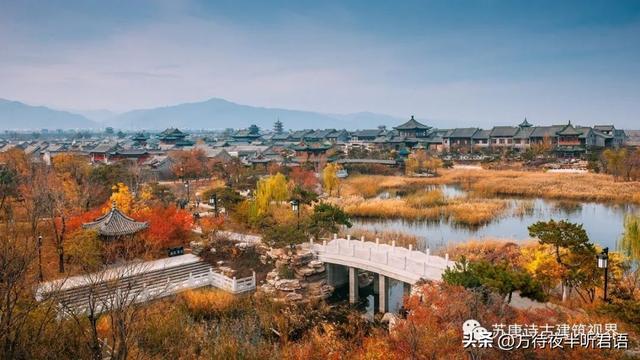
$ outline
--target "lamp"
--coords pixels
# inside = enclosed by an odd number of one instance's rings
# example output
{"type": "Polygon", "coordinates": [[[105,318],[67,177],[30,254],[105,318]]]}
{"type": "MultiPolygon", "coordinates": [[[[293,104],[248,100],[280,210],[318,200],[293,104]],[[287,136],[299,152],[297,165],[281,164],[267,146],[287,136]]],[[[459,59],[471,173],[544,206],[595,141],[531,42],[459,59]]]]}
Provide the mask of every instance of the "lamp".
{"type": "Polygon", "coordinates": [[[605,247],[600,254],[597,255],[597,264],[598,268],[603,269],[604,269],[604,292],[603,299],[606,303],[607,299],[608,276],[608,247],[605,247]]]}

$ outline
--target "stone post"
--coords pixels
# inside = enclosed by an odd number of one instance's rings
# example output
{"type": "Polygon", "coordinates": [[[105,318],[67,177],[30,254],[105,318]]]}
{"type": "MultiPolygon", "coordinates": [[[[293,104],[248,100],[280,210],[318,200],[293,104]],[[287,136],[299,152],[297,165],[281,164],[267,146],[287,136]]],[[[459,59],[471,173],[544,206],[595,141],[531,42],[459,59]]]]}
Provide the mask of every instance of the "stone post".
{"type": "Polygon", "coordinates": [[[378,279],[379,305],[379,312],[383,314],[387,312],[388,308],[388,280],[383,274],[378,274],[379,280],[378,279]]]}
{"type": "Polygon", "coordinates": [[[358,292],[359,288],[358,273],[357,269],[352,267],[348,267],[349,275],[349,303],[352,304],[356,304],[358,301],[358,292]]]}

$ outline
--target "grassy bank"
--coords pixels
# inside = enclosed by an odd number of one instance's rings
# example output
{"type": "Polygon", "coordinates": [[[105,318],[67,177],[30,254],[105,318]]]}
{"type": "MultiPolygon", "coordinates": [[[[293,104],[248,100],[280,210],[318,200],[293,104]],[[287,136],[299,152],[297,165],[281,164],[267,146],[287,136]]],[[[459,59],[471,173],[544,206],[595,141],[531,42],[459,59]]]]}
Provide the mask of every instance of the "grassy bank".
{"type": "Polygon", "coordinates": [[[425,202],[420,202],[419,198],[411,196],[400,199],[367,199],[357,196],[353,196],[332,200],[341,207],[351,216],[376,219],[402,219],[414,221],[425,220],[439,220],[444,218],[463,225],[476,226],[488,223],[494,219],[503,215],[509,207],[509,201],[498,199],[480,199],[472,198],[450,199],[446,200],[438,195],[425,194],[416,196],[425,198],[425,202]]]}
{"type": "Polygon", "coordinates": [[[458,184],[478,197],[512,196],[535,197],[550,199],[584,201],[631,203],[640,203],[640,182],[615,182],[612,176],[597,174],[564,174],[539,172],[490,170],[443,170],[440,177],[434,178],[415,178],[399,176],[359,176],[350,178],[343,183],[341,193],[345,196],[360,196],[364,198],[371,198],[384,191],[397,190],[412,192],[430,185],[449,184],[458,184]]]}

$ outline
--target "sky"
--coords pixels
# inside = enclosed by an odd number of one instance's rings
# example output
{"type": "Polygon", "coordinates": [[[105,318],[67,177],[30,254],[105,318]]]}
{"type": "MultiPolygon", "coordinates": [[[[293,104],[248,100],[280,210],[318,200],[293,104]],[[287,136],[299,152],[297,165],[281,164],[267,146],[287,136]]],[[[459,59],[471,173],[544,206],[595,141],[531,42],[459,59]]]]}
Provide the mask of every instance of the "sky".
{"type": "Polygon", "coordinates": [[[565,123],[569,120],[580,124],[612,123],[625,128],[640,128],[640,1],[492,1],[409,1],[276,1],[167,1],[73,1],[0,0],[0,97],[59,109],[123,111],[205,100],[214,96],[244,104],[335,113],[368,111],[406,118],[412,114],[422,121],[443,127],[508,125],[520,123],[525,116],[535,124],[565,123]]]}

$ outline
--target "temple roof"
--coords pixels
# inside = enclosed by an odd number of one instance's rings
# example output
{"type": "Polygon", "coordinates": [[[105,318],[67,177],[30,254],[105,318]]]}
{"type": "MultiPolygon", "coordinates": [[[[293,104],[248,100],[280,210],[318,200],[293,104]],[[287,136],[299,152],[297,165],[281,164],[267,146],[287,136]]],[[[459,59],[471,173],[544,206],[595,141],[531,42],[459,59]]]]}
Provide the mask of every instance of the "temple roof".
{"type": "Polygon", "coordinates": [[[575,129],[571,123],[570,121],[567,126],[556,134],[563,136],[577,136],[582,135],[582,131],[579,131],[575,129]]]}
{"type": "Polygon", "coordinates": [[[422,130],[428,130],[432,128],[419,122],[414,119],[414,116],[411,116],[411,119],[405,123],[396,127],[394,127],[394,129],[399,130],[417,130],[415,129],[422,130]]]}
{"type": "Polygon", "coordinates": [[[532,123],[531,125],[526,118],[526,116],[524,120],[520,125],[519,123],[519,127],[523,128],[528,127],[532,127],[532,123]]]}
{"type": "Polygon", "coordinates": [[[92,229],[97,230],[98,234],[104,236],[114,236],[131,235],[147,228],[148,224],[145,222],[138,222],[122,213],[122,212],[114,205],[109,212],[91,222],[83,224],[83,229],[92,229]]]}

